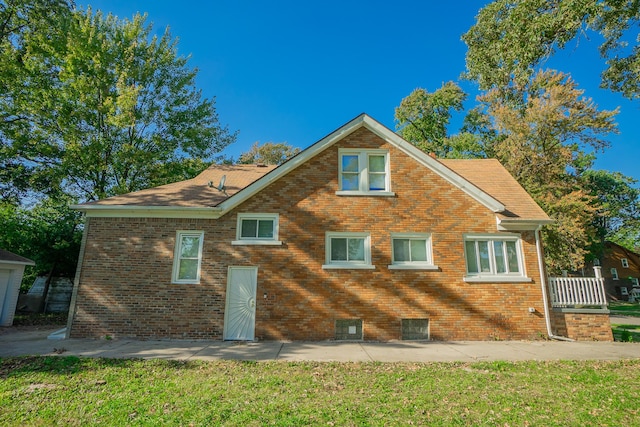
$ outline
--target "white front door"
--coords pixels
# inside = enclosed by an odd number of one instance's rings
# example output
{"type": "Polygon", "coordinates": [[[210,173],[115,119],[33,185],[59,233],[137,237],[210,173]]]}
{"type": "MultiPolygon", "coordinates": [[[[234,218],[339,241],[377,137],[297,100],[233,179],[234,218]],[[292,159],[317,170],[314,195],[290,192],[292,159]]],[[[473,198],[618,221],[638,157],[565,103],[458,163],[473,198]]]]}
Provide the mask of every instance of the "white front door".
{"type": "Polygon", "coordinates": [[[256,310],[257,267],[229,267],[224,325],[224,340],[241,340],[250,341],[254,339],[256,310]]]}

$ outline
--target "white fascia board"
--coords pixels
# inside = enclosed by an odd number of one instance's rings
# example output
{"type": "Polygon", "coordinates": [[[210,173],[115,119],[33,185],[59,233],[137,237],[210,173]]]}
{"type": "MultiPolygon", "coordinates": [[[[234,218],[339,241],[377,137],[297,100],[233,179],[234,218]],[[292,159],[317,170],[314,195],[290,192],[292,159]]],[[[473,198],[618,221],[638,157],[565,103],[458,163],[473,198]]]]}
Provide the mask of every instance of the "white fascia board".
{"type": "Polygon", "coordinates": [[[554,221],[550,219],[539,219],[541,220],[530,219],[526,220],[522,219],[503,219],[497,218],[497,227],[499,231],[534,231],[547,224],[553,223],[554,221]]]}
{"type": "Polygon", "coordinates": [[[215,219],[219,218],[223,213],[218,207],[189,207],[167,206],[140,206],[118,205],[71,205],[70,208],[81,211],[88,217],[110,217],[147,218],[174,218],[215,219]]]}
{"type": "Polygon", "coordinates": [[[16,261],[4,260],[0,260],[0,264],[7,266],[13,266],[17,265],[24,266],[31,266],[35,265],[35,262],[30,260],[28,261],[16,261]]]}
{"type": "Polygon", "coordinates": [[[503,204],[491,196],[441,163],[388,129],[368,116],[365,116],[364,121],[366,127],[376,134],[390,143],[396,146],[402,151],[414,158],[437,174],[457,187],[488,208],[493,212],[502,212],[506,209],[503,204]]]}

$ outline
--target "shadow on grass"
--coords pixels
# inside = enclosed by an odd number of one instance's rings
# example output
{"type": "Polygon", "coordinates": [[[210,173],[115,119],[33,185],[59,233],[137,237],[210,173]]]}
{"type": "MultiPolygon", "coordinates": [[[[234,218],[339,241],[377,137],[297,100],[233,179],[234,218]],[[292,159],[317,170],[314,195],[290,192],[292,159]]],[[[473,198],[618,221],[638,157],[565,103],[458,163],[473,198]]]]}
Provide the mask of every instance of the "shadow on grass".
{"type": "Polygon", "coordinates": [[[632,325],[616,324],[612,324],[612,330],[614,338],[614,341],[625,342],[640,342],[640,325],[632,325]]]}
{"type": "Polygon", "coordinates": [[[64,375],[72,374],[85,371],[93,371],[112,368],[133,369],[139,368],[143,364],[150,365],[168,369],[194,369],[199,363],[195,362],[172,360],[153,360],[133,359],[87,358],[75,356],[22,356],[20,357],[14,357],[0,358],[0,378],[5,378],[11,375],[19,375],[33,373],[48,373],[64,375]]]}

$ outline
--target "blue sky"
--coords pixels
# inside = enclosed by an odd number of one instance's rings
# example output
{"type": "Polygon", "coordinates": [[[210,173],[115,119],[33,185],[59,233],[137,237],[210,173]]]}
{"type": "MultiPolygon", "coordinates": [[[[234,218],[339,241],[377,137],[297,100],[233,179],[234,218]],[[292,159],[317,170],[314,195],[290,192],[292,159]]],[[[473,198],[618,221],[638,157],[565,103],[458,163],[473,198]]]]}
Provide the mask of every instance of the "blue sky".
{"type": "MultiPolygon", "coordinates": [[[[304,149],[363,111],[394,130],[394,108],[415,88],[422,87],[432,92],[449,80],[457,81],[464,70],[466,46],[459,37],[474,23],[476,14],[487,1],[371,1],[330,0],[318,2],[303,1],[215,0],[208,1],[128,0],[97,0],[86,2],[79,0],[77,6],[112,13],[120,18],[130,18],[137,12],[148,13],[147,23],[153,23],[155,31],[161,33],[169,25],[172,36],[179,38],[179,54],[192,56],[188,64],[199,69],[197,84],[206,98],[215,97],[220,121],[234,131],[239,131],[237,142],[224,152],[235,159],[255,142],[285,142],[304,149]]],[[[582,89],[603,109],[622,108],[618,120],[620,134],[610,136],[611,147],[597,156],[596,168],[617,171],[640,181],[640,101],[633,102],[598,88],[599,76],[605,63],[597,57],[597,42],[584,40],[571,45],[549,63],[555,68],[571,73],[582,89]]],[[[471,95],[467,103],[470,108],[474,105],[475,84],[462,81],[461,86],[471,95]]]]}

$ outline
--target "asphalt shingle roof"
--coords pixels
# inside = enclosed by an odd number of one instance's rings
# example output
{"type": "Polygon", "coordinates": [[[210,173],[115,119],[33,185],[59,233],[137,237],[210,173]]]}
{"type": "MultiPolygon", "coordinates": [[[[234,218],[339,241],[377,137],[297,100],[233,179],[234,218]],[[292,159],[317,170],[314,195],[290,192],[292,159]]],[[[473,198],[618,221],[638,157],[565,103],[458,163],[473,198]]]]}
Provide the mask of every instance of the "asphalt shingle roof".
{"type": "Polygon", "coordinates": [[[211,166],[194,178],[183,181],[152,188],[138,191],[88,203],[85,205],[110,206],[148,206],[155,207],[164,206],[187,207],[212,207],[217,205],[274,169],[277,166],[269,165],[216,165],[211,166]],[[226,176],[225,187],[226,194],[216,188],[219,184],[223,176],[226,176]],[[210,181],[213,187],[208,186],[210,181]]]}

